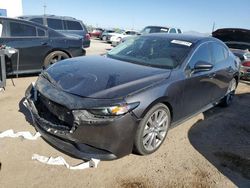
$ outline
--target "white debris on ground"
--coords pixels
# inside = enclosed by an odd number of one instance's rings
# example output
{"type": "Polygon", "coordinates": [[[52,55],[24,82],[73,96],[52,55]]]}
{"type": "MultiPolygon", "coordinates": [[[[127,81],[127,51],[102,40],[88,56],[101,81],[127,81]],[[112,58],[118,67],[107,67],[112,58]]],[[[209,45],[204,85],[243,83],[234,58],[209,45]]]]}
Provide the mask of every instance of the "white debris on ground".
{"type": "Polygon", "coordinates": [[[74,166],[69,165],[65,160],[63,157],[59,156],[55,158],[51,157],[42,156],[37,154],[33,154],[32,159],[32,160],[36,160],[42,163],[50,165],[60,165],[64,166],[69,169],[72,170],[81,170],[91,168],[97,168],[97,166],[100,161],[101,160],[96,159],[92,159],[89,161],[78,164],[74,166]]]}
{"type": "Polygon", "coordinates": [[[36,140],[42,135],[38,132],[37,132],[34,134],[33,134],[28,131],[16,132],[16,133],[11,129],[9,130],[7,130],[3,132],[0,132],[0,138],[11,137],[9,138],[14,138],[21,137],[28,140],[36,140]]]}
{"type": "MultiPolygon", "coordinates": [[[[99,159],[91,159],[90,161],[84,162],[81,163],[74,166],[69,165],[65,160],[64,158],[60,156],[55,158],[51,157],[42,156],[37,154],[33,154],[32,156],[32,160],[36,160],[42,163],[50,165],[62,165],[66,167],[71,170],[81,170],[91,168],[97,168],[97,166],[100,161],[99,159]]],[[[15,133],[12,129],[1,132],[0,133],[0,138],[14,138],[21,137],[28,140],[36,140],[42,135],[38,132],[37,132],[34,134],[28,131],[17,132],[15,133]]],[[[0,170],[1,168],[1,162],[0,164],[0,170]]]]}

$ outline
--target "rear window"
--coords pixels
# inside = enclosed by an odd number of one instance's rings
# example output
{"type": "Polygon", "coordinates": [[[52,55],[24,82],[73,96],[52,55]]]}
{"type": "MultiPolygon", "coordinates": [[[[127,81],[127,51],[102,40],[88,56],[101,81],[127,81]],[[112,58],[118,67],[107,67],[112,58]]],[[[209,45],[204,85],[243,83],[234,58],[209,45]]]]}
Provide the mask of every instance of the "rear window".
{"type": "Polygon", "coordinates": [[[68,30],[83,30],[83,28],[80,23],[81,22],[74,21],[70,21],[66,20],[66,23],[68,30]]]}
{"type": "Polygon", "coordinates": [[[173,28],[171,28],[169,33],[176,33],[176,30],[173,28]]]}
{"type": "Polygon", "coordinates": [[[63,24],[62,20],[58,19],[56,19],[48,18],[47,21],[48,27],[49,27],[56,30],[63,30],[63,24]]]}
{"type": "Polygon", "coordinates": [[[145,27],[147,28],[143,29],[141,33],[143,34],[156,33],[167,33],[169,29],[168,28],[156,27],[145,27]]]}
{"type": "Polygon", "coordinates": [[[10,35],[13,37],[29,37],[36,36],[36,27],[35,27],[28,25],[15,22],[10,22],[10,35]]]}
{"type": "Polygon", "coordinates": [[[41,18],[34,18],[30,20],[30,21],[38,23],[42,25],[43,25],[43,19],[41,18]]]}

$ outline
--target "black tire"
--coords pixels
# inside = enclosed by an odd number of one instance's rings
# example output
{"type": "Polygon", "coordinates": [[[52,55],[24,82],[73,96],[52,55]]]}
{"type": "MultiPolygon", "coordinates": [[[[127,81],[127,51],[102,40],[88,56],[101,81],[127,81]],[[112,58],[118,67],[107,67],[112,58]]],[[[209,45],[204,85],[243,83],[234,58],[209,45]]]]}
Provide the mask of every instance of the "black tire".
{"type": "MultiPolygon", "coordinates": [[[[136,133],[134,141],[134,152],[141,155],[147,155],[152,153],[156,151],[161,145],[164,141],[167,135],[168,130],[170,126],[171,118],[170,112],[167,106],[161,103],[158,103],[149,110],[139,124],[139,126],[136,133]],[[167,117],[167,123],[161,127],[167,130],[164,130],[164,137],[163,135],[161,139],[159,138],[157,138],[160,131],[159,133],[155,133],[154,131],[151,132],[150,131],[151,127],[151,125],[149,126],[148,124],[150,120],[149,119],[151,118],[152,125],[155,122],[152,122],[152,118],[154,114],[157,114],[158,117],[160,111],[164,111],[164,117],[161,118],[163,118],[167,117]],[[148,136],[152,137],[155,137],[155,139],[158,139],[159,142],[158,142],[156,147],[149,150],[150,149],[147,149],[143,142],[147,139],[148,136]],[[145,135],[145,131],[147,131],[150,132],[151,133],[146,134],[145,135]],[[153,133],[156,136],[152,136],[153,133]]],[[[156,127],[155,125],[152,127],[156,127]]],[[[152,138],[150,138],[149,143],[151,139],[152,138]]]]}
{"type": "Polygon", "coordinates": [[[235,78],[233,78],[231,82],[229,87],[230,87],[232,88],[228,88],[228,92],[227,93],[221,101],[220,104],[220,106],[224,107],[228,107],[232,102],[234,97],[236,88],[237,86],[237,82],[235,78]],[[236,84],[235,86],[231,86],[231,84],[232,82],[236,84]]]}
{"type": "Polygon", "coordinates": [[[46,69],[47,68],[51,65],[57,62],[58,61],[63,60],[69,58],[69,55],[62,51],[54,51],[50,53],[45,57],[43,67],[44,68],[46,69]]]}

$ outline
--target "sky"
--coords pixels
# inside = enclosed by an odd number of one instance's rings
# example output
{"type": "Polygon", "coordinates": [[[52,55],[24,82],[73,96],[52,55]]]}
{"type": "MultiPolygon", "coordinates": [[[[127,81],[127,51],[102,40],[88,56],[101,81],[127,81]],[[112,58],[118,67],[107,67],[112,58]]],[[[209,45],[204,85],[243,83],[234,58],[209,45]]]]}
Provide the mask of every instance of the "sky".
{"type": "Polygon", "coordinates": [[[148,25],[155,25],[175,27],[181,28],[184,31],[195,31],[203,33],[210,33],[213,27],[213,23],[215,23],[215,29],[229,27],[233,27],[250,29],[250,11],[249,0],[170,0],[128,0],[124,1],[114,0],[38,0],[23,0],[23,11],[24,15],[39,15],[44,13],[44,4],[46,4],[46,14],[51,14],[63,16],[70,16],[82,20],[85,24],[94,26],[95,27],[114,28],[131,29],[139,30],[148,25]]]}

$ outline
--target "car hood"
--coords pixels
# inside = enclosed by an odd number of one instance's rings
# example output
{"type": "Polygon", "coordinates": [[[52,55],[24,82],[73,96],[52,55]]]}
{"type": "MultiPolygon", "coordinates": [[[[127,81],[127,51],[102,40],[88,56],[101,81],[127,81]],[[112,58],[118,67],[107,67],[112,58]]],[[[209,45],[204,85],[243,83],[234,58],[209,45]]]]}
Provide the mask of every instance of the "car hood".
{"type": "Polygon", "coordinates": [[[225,29],[219,29],[213,32],[212,35],[212,36],[221,40],[227,44],[230,48],[243,49],[250,49],[250,30],[245,29],[231,28],[227,28],[225,29]]]}
{"type": "Polygon", "coordinates": [[[125,35],[118,33],[116,33],[111,36],[113,37],[121,37],[125,35]]]}
{"type": "Polygon", "coordinates": [[[69,59],[59,62],[53,65],[41,74],[55,86],[68,93],[83,97],[106,99],[122,98],[130,94],[152,86],[162,81],[170,76],[170,70],[150,67],[126,62],[109,58],[104,56],[87,56],[85,57],[81,57],[69,59]]]}

